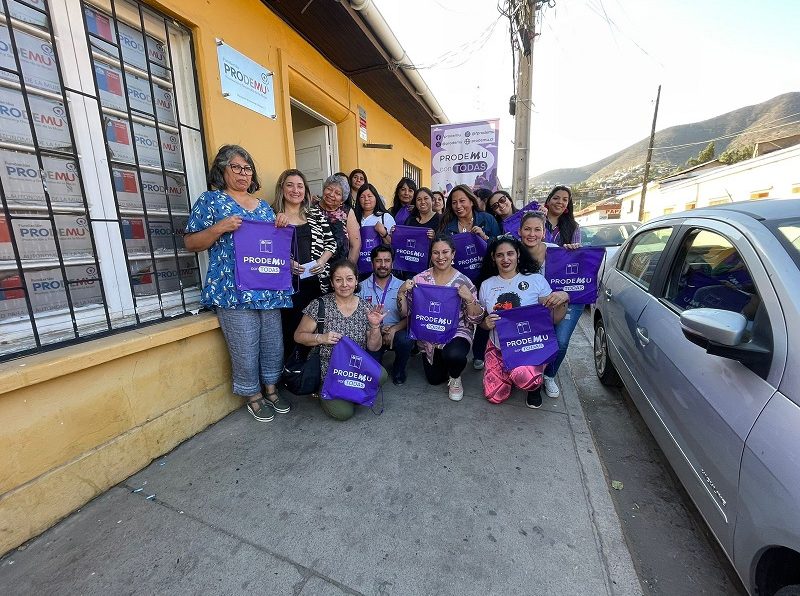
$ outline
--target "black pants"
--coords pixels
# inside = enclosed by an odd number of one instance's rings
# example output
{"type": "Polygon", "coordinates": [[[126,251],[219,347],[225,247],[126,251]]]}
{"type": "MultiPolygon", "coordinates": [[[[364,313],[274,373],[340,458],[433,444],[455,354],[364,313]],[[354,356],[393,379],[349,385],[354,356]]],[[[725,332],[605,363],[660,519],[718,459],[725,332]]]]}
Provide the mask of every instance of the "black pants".
{"type": "Polygon", "coordinates": [[[292,296],[293,306],[291,309],[281,309],[282,329],[284,340],[284,361],[290,356],[296,347],[294,340],[294,334],[303,316],[303,309],[313,300],[322,295],[318,278],[314,276],[299,281],[299,292],[292,296]]]}
{"type": "Polygon", "coordinates": [[[424,371],[428,383],[432,385],[438,385],[443,383],[450,378],[456,378],[460,376],[466,366],[467,360],[467,356],[470,351],[470,344],[464,337],[456,337],[447,344],[441,349],[434,350],[433,363],[429,363],[427,357],[423,358],[424,371]]]}

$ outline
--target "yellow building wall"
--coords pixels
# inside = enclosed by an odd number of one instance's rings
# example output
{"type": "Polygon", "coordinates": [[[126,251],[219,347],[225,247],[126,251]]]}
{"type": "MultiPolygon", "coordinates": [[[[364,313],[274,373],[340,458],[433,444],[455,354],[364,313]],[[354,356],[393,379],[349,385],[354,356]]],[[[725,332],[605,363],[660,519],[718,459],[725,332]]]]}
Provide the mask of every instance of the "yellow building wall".
{"type": "MultiPolygon", "coordinates": [[[[231,393],[229,358],[215,315],[206,313],[0,364],[0,554],[18,546],[241,405],[231,393]]],[[[429,181],[429,150],[257,0],[166,0],[152,5],[193,29],[199,89],[209,159],[223,143],[238,143],[254,155],[262,182],[261,196],[272,201],[275,181],[282,170],[295,165],[290,115],[290,96],[336,123],[341,171],[361,167],[384,196],[390,198],[402,172],[403,158],[422,169],[423,184],[429,181]],[[222,40],[275,73],[276,120],[269,119],[221,97],[215,38],[222,40]],[[358,135],[358,105],[367,111],[369,142],[394,144],[394,150],[365,149],[358,135]]]]}
{"type": "Polygon", "coordinates": [[[357,167],[366,171],[369,179],[389,201],[393,195],[395,186],[403,174],[403,159],[421,168],[423,185],[430,181],[430,150],[345,76],[300,36],[258,0],[212,0],[202,4],[192,0],[164,0],[155,6],[187,25],[193,32],[197,62],[197,71],[209,158],[213,157],[218,147],[227,143],[240,144],[252,153],[262,181],[262,197],[273,200],[275,182],[282,170],[294,166],[294,147],[291,124],[290,97],[301,102],[336,124],[340,170],[347,173],[357,167]],[[272,120],[222,97],[217,58],[216,38],[220,38],[236,50],[273,71],[277,119],[272,120]],[[358,105],[367,111],[368,142],[393,144],[393,150],[364,149],[358,131],[358,105]]]}

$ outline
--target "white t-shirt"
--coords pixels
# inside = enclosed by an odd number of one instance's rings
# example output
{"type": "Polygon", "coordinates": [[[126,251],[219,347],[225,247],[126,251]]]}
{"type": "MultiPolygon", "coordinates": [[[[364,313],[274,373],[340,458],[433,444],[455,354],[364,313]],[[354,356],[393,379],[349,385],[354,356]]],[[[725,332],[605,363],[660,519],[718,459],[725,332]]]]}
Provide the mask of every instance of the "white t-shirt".
{"type": "MultiPolygon", "coordinates": [[[[498,275],[485,280],[480,287],[479,296],[479,301],[488,313],[500,310],[506,310],[516,307],[538,304],[540,297],[546,297],[553,291],[542,274],[532,274],[524,275],[519,273],[510,279],[504,279],[498,275]]],[[[493,344],[498,345],[496,330],[492,330],[491,337],[493,344]]]]}
{"type": "Polygon", "coordinates": [[[390,213],[385,213],[380,216],[373,214],[362,219],[361,224],[362,227],[374,227],[377,222],[382,222],[388,233],[396,224],[396,223],[393,217],[390,213]]]}

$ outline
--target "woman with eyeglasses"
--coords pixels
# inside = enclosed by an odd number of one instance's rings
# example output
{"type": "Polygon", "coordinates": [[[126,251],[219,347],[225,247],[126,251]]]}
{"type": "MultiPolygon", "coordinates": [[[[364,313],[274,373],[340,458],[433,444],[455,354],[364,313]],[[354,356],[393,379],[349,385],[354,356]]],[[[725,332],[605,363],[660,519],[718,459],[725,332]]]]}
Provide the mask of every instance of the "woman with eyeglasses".
{"type": "Polygon", "coordinates": [[[504,220],[513,214],[518,212],[509,193],[503,190],[497,190],[491,195],[487,201],[487,211],[493,215],[502,229],[504,220]]]}
{"type": "Polygon", "coordinates": [[[269,204],[255,195],[261,189],[253,159],[247,151],[238,145],[224,145],[217,153],[208,174],[209,191],[203,193],[194,204],[185,231],[184,241],[187,249],[194,252],[209,251],[208,273],[201,295],[201,304],[215,310],[230,354],[233,380],[233,393],[244,398],[249,412],[258,422],[272,421],[275,413],[289,413],[289,403],[278,394],[276,385],[281,375],[283,363],[283,337],[281,331],[281,309],[292,308],[291,291],[253,290],[239,291],[236,286],[233,235],[244,220],[276,222],[275,214],[269,204]]]}
{"type": "MultiPolygon", "coordinates": [[[[555,377],[566,355],[571,336],[584,309],[584,305],[575,305],[569,304],[569,296],[565,291],[553,292],[551,300],[558,306],[562,304],[568,305],[566,313],[562,319],[556,324],[555,328],[559,349],[556,359],[548,365],[544,372],[544,391],[550,398],[558,398],[560,394],[560,389],[555,377]]],[[[541,211],[526,212],[522,218],[519,231],[522,244],[527,250],[532,258],[540,265],[542,275],[545,273],[545,260],[548,247],[558,247],[558,244],[545,241],[547,232],[546,227],[547,216],[541,211]]],[[[581,244],[564,244],[564,248],[578,248],[581,244]]]]}
{"type": "Polygon", "coordinates": [[[274,206],[279,223],[294,226],[297,253],[292,256],[292,264],[293,281],[298,290],[292,297],[292,308],[282,311],[284,335],[284,354],[287,359],[295,348],[294,332],[303,315],[303,309],[314,299],[328,292],[330,288],[329,271],[329,261],[337,249],[336,240],[327,218],[318,207],[312,204],[310,191],[304,175],[298,169],[288,169],[281,174],[276,183],[274,206]]]}

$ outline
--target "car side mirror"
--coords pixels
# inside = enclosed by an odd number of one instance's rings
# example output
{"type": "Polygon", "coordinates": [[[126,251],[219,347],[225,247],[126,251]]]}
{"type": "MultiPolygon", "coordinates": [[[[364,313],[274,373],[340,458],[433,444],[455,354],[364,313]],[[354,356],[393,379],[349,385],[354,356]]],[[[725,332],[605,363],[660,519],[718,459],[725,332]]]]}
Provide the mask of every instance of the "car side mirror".
{"type": "Polygon", "coordinates": [[[740,313],[720,309],[704,308],[684,310],[680,317],[680,323],[684,335],[688,340],[702,348],[709,354],[736,360],[751,368],[759,374],[765,377],[771,358],[771,350],[752,341],[743,342],[747,327],[747,319],[740,313]]]}
{"type": "Polygon", "coordinates": [[[694,343],[692,336],[698,336],[704,340],[725,346],[732,347],[740,344],[746,330],[747,320],[742,314],[726,310],[707,308],[697,308],[684,311],[680,317],[680,323],[685,336],[694,343]]]}

